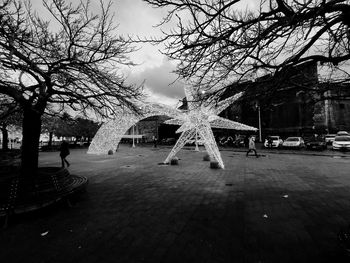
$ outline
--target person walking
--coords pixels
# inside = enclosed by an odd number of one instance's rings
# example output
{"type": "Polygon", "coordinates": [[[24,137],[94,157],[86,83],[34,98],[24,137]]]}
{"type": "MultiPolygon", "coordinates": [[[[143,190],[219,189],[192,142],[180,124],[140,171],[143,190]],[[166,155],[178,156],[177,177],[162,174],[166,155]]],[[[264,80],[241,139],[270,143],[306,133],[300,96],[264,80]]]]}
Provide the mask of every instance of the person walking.
{"type": "Polygon", "coordinates": [[[250,136],[249,139],[249,145],[248,150],[246,154],[246,156],[247,158],[249,154],[252,150],[254,152],[256,157],[258,158],[259,157],[256,150],[255,142],[255,138],[254,136],[250,136]]]}
{"type": "Polygon", "coordinates": [[[270,148],[271,150],[273,143],[273,141],[271,136],[269,136],[268,139],[268,148],[270,148]]]}
{"type": "Polygon", "coordinates": [[[62,166],[63,169],[65,167],[65,163],[69,168],[70,164],[66,159],[66,158],[70,153],[69,148],[69,144],[65,141],[64,140],[61,144],[60,149],[60,154],[62,166]]]}
{"type": "Polygon", "coordinates": [[[155,148],[157,148],[157,137],[153,136],[154,149],[155,148]]]}

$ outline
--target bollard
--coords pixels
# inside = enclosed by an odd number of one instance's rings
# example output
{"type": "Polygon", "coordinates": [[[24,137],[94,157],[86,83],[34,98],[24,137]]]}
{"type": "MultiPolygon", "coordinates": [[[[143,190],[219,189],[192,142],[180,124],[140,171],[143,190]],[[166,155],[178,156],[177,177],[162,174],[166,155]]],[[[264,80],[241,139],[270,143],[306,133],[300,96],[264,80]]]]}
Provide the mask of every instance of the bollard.
{"type": "Polygon", "coordinates": [[[173,157],[170,162],[171,165],[178,165],[178,160],[180,160],[176,157],[173,157]]]}
{"type": "Polygon", "coordinates": [[[219,169],[220,167],[219,168],[219,163],[216,161],[211,161],[210,164],[210,168],[213,169],[219,169]]]}
{"type": "Polygon", "coordinates": [[[203,161],[210,161],[210,157],[209,154],[207,154],[203,156],[203,161]]]}

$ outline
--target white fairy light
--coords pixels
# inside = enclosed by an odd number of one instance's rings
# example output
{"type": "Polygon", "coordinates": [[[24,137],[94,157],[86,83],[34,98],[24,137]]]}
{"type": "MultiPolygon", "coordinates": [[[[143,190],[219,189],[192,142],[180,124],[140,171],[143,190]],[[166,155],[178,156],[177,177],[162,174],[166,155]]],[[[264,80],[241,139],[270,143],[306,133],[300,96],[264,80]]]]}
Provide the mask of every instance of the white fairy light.
{"type": "Polygon", "coordinates": [[[216,160],[221,168],[224,169],[224,165],[211,128],[218,128],[240,130],[256,131],[257,129],[253,127],[229,120],[218,116],[217,115],[242,96],[241,92],[220,102],[216,106],[212,103],[203,103],[199,100],[195,100],[196,94],[193,94],[189,87],[185,87],[185,92],[188,105],[188,110],[184,112],[176,118],[166,121],[165,124],[180,125],[180,127],[176,132],[178,133],[182,132],[182,133],[175,145],[163,163],[169,163],[170,161],[186,143],[186,142],[194,137],[198,134],[203,141],[206,150],[212,160],[216,160]]]}
{"type": "Polygon", "coordinates": [[[176,125],[180,125],[180,128],[175,132],[182,133],[175,145],[163,163],[169,163],[170,161],[186,143],[190,139],[199,137],[204,143],[205,148],[211,159],[217,161],[220,167],[224,169],[224,165],[211,128],[216,128],[240,130],[256,131],[256,128],[226,119],[217,115],[242,96],[241,92],[216,104],[209,102],[202,102],[194,92],[189,87],[185,86],[185,92],[188,105],[188,110],[184,111],[177,110],[165,105],[153,103],[137,103],[141,113],[137,115],[130,110],[125,110],[119,109],[117,114],[114,119],[102,125],[93,139],[88,150],[88,154],[107,154],[110,150],[115,151],[121,139],[128,129],[141,120],[150,117],[163,115],[173,118],[164,122],[167,124],[176,125]]]}
{"type": "Polygon", "coordinates": [[[117,148],[120,141],[123,136],[128,130],[131,127],[141,120],[149,117],[156,116],[165,115],[171,117],[177,117],[181,112],[166,105],[151,103],[138,103],[137,106],[140,110],[140,114],[136,114],[130,110],[122,110],[120,109],[114,119],[108,122],[103,124],[96,134],[91,143],[88,150],[87,154],[107,154],[109,150],[115,151],[117,148]]]}

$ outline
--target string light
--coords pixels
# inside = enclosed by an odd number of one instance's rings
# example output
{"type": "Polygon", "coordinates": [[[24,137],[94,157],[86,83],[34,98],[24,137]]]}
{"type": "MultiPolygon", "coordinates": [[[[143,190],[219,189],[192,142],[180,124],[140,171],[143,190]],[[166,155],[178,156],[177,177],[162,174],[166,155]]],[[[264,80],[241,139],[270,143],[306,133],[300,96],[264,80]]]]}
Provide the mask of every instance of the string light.
{"type": "Polygon", "coordinates": [[[198,135],[203,141],[206,150],[212,160],[216,160],[218,163],[220,168],[224,169],[224,165],[211,128],[216,128],[240,130],[256,131],[257,129],[253,127],[229,120],[218,116],[223,110],[236,101],[242,96],[241,92],[220,102],[215,105],[213,102],[201,102],[198,98],[198,94],[194,93],[189,87],[185,87],[185,92],[188,105],[188,110],[183,112],[182,114],[177,117],[167,121],[165,121],[166,124],[181,125],[175,133],[182,133],[175,145],[163,163],[169,163],[170,161],[186,143],[189,140],[198,135]]]}
{"type": "Polygon", "coordinates": [[[130,128],[141,120],[150,117],[163,115],[168,116],[173,118],[178,116],[181,112],[180,111],[165,105],[154,103],[138,103],[137,106],[140,110],[140,114],[136,114],[130,110],[124,109],[126,110],[119,109],[118,113],[114,119],[110,121],[103,124],[96,134],[91,143],[88,150],[87,154],[107,154],[109,150],[115,151],[117,148],[119,143],[123,136],[130,128]]]}
{"type": "Polygon", "coordinates": [[[188,104],[188,109],[183,112],[165,105],[153,103],[138,103],[137,105],[140,109],[141,114],[136,115],[135,113],[129,110],[119,110],[117,116],[112,120],[102,125],[92,141],[88,151],[89,154],[107,154],[109,150],[115,151],[122,137],[127,131],[131,127],[141,120],[149,117],[163,115],[173,118],[164,122],[167,124],[174,125],[180,125],[180,127],[176,132],[181,134],[175,145],[163,163],[169,163],[170,161],[186,143],[189,140],[198,136],[202,139],[206,150],[212,160],[216,160],[221,168],[224,169],[224,165],[211,128],[229,129],[251,131],[256,131],[256,128],[226,119],[218,116],[222,111],[241,97],[243,93],[239,93],[216,104],[212,102],[204,101],[200,100],[199,94],[190,89],[189,87],[185,86],[185,93],[188,104]]]}

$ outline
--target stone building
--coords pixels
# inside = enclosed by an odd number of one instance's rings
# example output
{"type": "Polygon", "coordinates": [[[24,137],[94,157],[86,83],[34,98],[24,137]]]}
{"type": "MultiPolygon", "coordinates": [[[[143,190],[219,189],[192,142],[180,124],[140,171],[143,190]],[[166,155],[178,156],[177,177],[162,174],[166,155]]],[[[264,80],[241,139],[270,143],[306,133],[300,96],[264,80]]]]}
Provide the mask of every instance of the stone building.
{"type": "Polygon", "coordinates": [[[308,133],[333,133],[339,130],[346,130],[350,131],[350,101],[343,98],[347,97],[350,98],[350,86],[342,85],[320,83],[318,79],[317,64],[309,62],[281,72],[276,76],[267,75],[253,81],[229,86],[224,97],[226,97],[241,91],[246,91],[243,99],[237,104],[233,105],[225,111],[222,115],[230,119],[239,121],[252,126],[259,127],[259,118],[263,138],[269,135],[279,135],[284,137],[293,136],[302,136],[308,133]]]}
{"type": "MultiPolygon", "coordinates": [[[[350,96],[350,85],[337,85],[333,91],[327,91],[325,95],[328,97],[335,99],[327,99],[319,102],[315,104],[314,110],[314,114],[313,119],[315,127],[325,127],[329,133],[335,133],[340,130],[350,131],[350,99],[343,99],[350,96]]],[[[332,85],[335,86],[335,84],[332,85]]]]}

